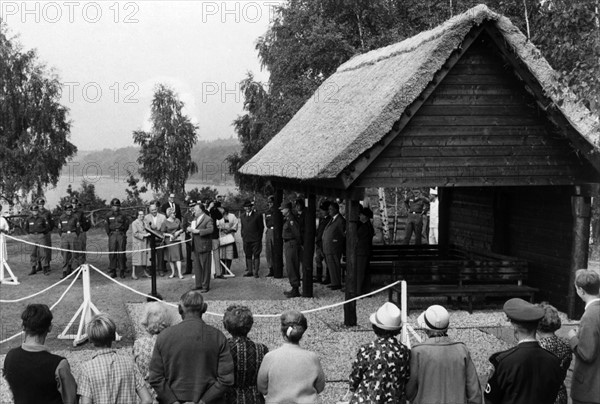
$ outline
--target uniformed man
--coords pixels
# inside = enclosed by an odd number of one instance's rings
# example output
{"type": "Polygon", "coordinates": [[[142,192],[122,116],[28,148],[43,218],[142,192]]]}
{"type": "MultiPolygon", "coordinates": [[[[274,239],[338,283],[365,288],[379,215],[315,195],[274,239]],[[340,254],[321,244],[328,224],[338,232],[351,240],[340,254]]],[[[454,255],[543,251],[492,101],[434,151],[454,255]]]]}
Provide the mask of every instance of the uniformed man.
{"type": "MultiPolygon", "coordinates": [[[[49,225],[49,229],[44,237],[45,243],[48,247],[52,246],[51,237],[51,231],[55,228],[55,224],[50,211],[45,208],[45,198],[38,198],[36,203],[39,209],[39,216],[44,217],[49,225]]],[[[47,249],[43,249],[43,253],[46,255],[45,260],[47,262],[48,272],[49,270],[50,262],[52,258],[52,250],[49,248],[45,248],[47,249]]]]}
{"type": "Polygon", "coordinates": [[[554,402],[564,378],[558,357],[540,347],[536,339],[536,331],[538,323],[545,313],[543,309],[525,301],[519,298],[514,298],[507,301],[504,305],[504,311],[509,318],[514,328],[514,335],[518,342],[517,346],[509,350],[493,354],[489,360],[495,368],[488,381],[485,391],[485,404],[550,404],[554,402]]]}
{"type": "Polygon", "coordinates": [[[323,262],[325,259],[325,255],[323,249],[323,234],[325,229],[331,218],[328,211],[330,203],[327,199],[319,205],[319,215],[315,241],[315,252],[316,274],[312,281],[316,283],[322,283],[328,286],[331,282],[329,273],[325,263],[325,272],[323,262]],[[323,279],[323,271],[325,274],[325,279],[323,279]]]}
{"type": "Polygon", "coordinates": [[[275,199],[272,195],[267,197],[267,203],[268,207],[263,215],[265,232],[265,240],[266,258],[269,270],[268,274],[265,276],[270,277],[274,276],[273,267],[274,257],[273,259],[274,245],[274,216],[276,213],[275,203],[275,199]]]}
{"type": "Polygon", "coordinates": [[[109,273],[114,279],[117,276],[116,271],[117,265],[119,268],[121,278],[125,278],[125,271],[126,267],[125,260],[126,258],[124,253],[118,253],[126,250],[126,235],[129,225],[129,219],[120,211],[121,201],[117,198],[111,199],[111,206],[112,210],[106,218],[106,232],[109,237],[108,243],[109,255],[109,273]]]}
{"type": "MultiPolygon", "coordinates": [[[[73,208],[73,215],[76,216],[80,225],[79,232],[77,238],[78,250],[82,251],[86,251],[87,245],[87,232],[91,227],[91,222],[82,209],[83,205],[77,198],[73,198],[71,201],[73,208]]],[[[74,254],[73,263],[75,269],[86,262],[86,254],[83,252],[79,252],[74,254]]]]}
{"type": "Polygon", "coordinates": [[[301,241],[300,228],[297,220],[292,211],[292,204],[289,202],[283,202],[280,209],[284,217],[282,233],[285,263],[291,287],[291,290],[284,292],[285,296],[289,298],[300,297],[301,295],[299,289],[300,286],[299,245],[301,241]]]}
{"type": "Polygon", "coordinates": [[[409,245],[413,231],[415,235],[415,244],[419,246],[422,242],[423,216],[426,216],[429,209],[429,199],[421,195],[421,190],[417,188],[414,188],[410,197],[406,197],[404,202],[408,211],[408,214],[405,232],[405,236],[403,244],[409,245]]]}
{"type": "MultiPolygon", "coordinates": [[[[57,227],[61,238],[61,249],[75,251],[79,250],[78,235],[81,226],[77,216],[73,214],[73,206],[70,202],[64,205],[64,212],[59,219],[57,227]]],[[[70,251],[62,251],[63,263],[62,270],[63,268],[62,279],[72,272],[73,264],[76,264],[75,258],[75,254],[70,251]]]]}
{"type": "MultiPolygon", "coordinates": [[[[39,215],[39,205],[34,205],[31,210],[31,214],[27,219],[25,223],[25,230],[30,236],[30,240],[35,244],[47,246],[47,241],[46,234],[50,232],[51,227],[46,218],[46,217],[39,215]]],[[[30,257],[31,271],[28,275],[34,275],[38,271],[43,269],[44,275],[49,275],[50,271],[49,260],[51,253],[46,252],[47,248],[37,246],[33,246],[30,257]]]]}

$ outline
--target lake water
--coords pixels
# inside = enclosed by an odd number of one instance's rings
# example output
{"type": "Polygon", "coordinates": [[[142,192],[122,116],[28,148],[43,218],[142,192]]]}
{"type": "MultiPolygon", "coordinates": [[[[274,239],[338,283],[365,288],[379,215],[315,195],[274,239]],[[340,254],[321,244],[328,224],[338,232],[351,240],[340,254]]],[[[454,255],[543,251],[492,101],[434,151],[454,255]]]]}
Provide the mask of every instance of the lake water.
{"type": "MultiPolygon", "coordinates": [[[[94,184],[97,195],[108,202],[113,198],[125,199],[127,195],[125,191],[127,187],[126,179],[119,179],[108,176],[92,177],[87,178],[88,182],[94,184]]],[[[48,188],[45,194],[47,201],[46,206],[53,209],[59,202],[61,197],[68,195],[66,191],[69,184],[75,190],[80,190],[84,177],[63,175],[60,178],[55,188],[48,188]]],[[[233,185],[217,185],[205,184],[198,181],[189,180],[184,188],[188,191],[197,187],[200,189],[207,186],[217,189],[219,193],[226,194],[230,192],[237,192],[237,188],[233,185]]],[[[149,200],[153,199],[151,189],[144,194],[141,195],[144,200],[149,200]]]]}

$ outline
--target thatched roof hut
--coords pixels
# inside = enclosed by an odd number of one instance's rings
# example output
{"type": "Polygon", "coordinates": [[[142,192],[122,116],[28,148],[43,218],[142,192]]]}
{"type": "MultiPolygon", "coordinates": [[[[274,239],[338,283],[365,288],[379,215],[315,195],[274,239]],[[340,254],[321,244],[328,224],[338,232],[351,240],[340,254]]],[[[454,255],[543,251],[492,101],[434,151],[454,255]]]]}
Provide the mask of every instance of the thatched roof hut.
{"type": "Polygon", "coordinates": [[[569,91],[557,88],[556,74],[534,45],[507,19],[479,5],[435,28],[398,43],[351,58],[327,79],[284,128],[239,171],[243,174],[267,177],[276,187],[299,190],[309,194],[336,195],[352,201],[361,200],[367,187],[440,187],[440,244],[453,245],[517,257],[529,262],[529,284],[541,290],[538,298],[548,300],[573,315],[581,308],[572,286],[575,269],[587,266],[590,213],[590,197],[597,194],[600,181],[600,123],[569,91]]]}

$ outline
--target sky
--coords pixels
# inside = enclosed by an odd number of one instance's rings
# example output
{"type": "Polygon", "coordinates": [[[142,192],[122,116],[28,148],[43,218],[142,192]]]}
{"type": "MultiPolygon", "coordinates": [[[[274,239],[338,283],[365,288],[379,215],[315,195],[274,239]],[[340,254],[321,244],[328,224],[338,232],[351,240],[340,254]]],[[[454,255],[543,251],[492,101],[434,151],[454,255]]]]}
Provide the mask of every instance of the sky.
{"type": "Polygon", "coordinates": [[[39,59],[58,74],[63,85],[61,103],[69,108],[72,123],[71,140],[81,151],[133,146],[133,130],[149,130],[150,106],[155,85],[159,83],[171,85],[185,104],[184,112],[199,126],[199,141],[236,136],[231,122],[242,113],[243,99],[239,91],[239,83],[249,70],[262,82],[268,81],[268,72],[261,69],[255,46],[257,39],[267,31],[275,8],[281,1],[178,1],[156,0],[121,1],[19,1],[1,0],[0,16],[7,24],[10,35],[16,36],[25,49],[37,48],[39,59]]]}

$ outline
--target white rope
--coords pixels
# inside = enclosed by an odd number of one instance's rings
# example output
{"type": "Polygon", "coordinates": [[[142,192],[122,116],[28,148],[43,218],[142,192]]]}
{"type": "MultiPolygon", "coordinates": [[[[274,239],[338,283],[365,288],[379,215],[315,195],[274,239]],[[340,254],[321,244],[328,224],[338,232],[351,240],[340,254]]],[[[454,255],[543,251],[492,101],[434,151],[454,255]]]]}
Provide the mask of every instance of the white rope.
{"type": "Polygon", "coordinates": [[[0,303],[15,303],[30,299],[44,293],[49,290],[62,283],[75,274],[79,271],[81,267],[78,267],[78,268],[66,277],[60,280],[59,281],[43,290],[28,296],[13,300],[8,300],[0,299],[0,303]]]}
{"type": "MultiPolygon", "coordinates": [[[[78,278],[82,270],[82,269],[81,265],[73,274],[77,274],[76,275],[72,281],[59,298],[50,308],[50,310],[53,310],[62,300],[74,284],[78,278]]],[[[20,332],[10,337],[0,341],[0,344],[4,344],[3,343],[14,339],[19,336],[23,334],[23,331],[20,332]]]]}
{"type": "MultiPolygon", "coordinates": [[[[142,249],[138,250],[116,251],[82,251],[65,249],[57,247],[42,245],[7,235],[5,235],[7,238],[27,244],[43,248],[48,249],[65,252],[77,253],[86,254],[125,254],[151,251],[151,248],[142,249]]],[[[190,238],[185,240],[171,243],[167,245],[157,246],[156,249],[163,249],[172,246],[185,243],[192,240],[190,238]]]]}

